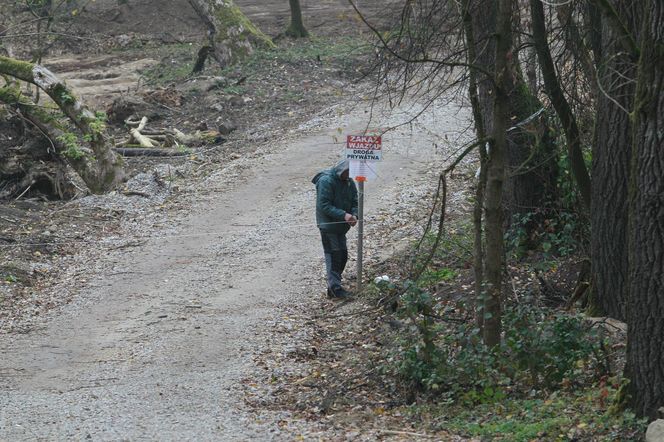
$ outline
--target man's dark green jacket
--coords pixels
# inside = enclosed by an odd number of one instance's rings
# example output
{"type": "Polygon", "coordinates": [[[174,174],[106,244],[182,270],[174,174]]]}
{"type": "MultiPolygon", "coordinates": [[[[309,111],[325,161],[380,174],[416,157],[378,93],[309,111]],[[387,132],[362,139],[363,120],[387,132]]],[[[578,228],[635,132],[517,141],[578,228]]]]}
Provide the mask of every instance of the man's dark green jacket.
{"type": "Polygon", "coordinates": [[[312,181],[316,186],[317,191],[316,214],[316,218],[317,224],[320,230],[328,233],[335,233],[344,234],[350,229],[350,225],[345,222],[345,214],[349,213],[357,217],[358,213],[358,195],[356,186],[353,180],[349,178],[346,182],[339,177],[347,167],[347,162],[342,162],[333,168],[322,171],[315,176],[312,181]]]}

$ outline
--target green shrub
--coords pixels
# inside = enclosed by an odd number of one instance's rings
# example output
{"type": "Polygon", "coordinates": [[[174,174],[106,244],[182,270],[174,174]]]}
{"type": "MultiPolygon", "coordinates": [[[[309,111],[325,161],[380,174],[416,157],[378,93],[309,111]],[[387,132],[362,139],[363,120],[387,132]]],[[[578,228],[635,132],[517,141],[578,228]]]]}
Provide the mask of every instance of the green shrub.
{"type": "Polygon", "coordinates": [[[583,322],[581,317],[534,307],[527,302],[507,308],[503,316],[503,324],[505,336],[503,352],[509,362],[505,367],[513,373],[513,377],[518,377],[518,370],[529,375],[531,385],[536,388],[556,389],[564,379],[579,378],[574,374],[588,363],[592,363],[594,356],[600,352],[600,340],[595,331],[583,322]]]}
{"type": "Polygon", "coordinates": [[[446,310],[437,304],[430,294],[412,282],[407,282],[401,289],[397,313],[400,317],[409,320],[410,327],[399,339],[396,358],[398,375],[411,386],[426,394],[439,395],[445,399],[467,403],[489,403],[503,399],[509,393],[528,392],[543,389],[552,391],[571,384],[570,378],[583,383],[585,369],[590,365],[598,367],[597,360],[601,347],[599,337],[581,318],[533,306],[526,303],[506,307],[503,317],[504,340],[502,345],[492,351],[483,345],[479,331],[473,323],[467,323],[453,317],[454,325],[444,323],[446,310]]]}
{"type": "Polygon", "coordinates": [[[523,214],[513,215],[510,227],[505,234],[505,242],[506,248],[514,258],[520,259],[527,255],[530,250],[540,252],[549,257],[558,256],[568,256],[576,252],[589,236],[587,221],[583,222],[575,212],[560,212],[549,214],[542,212],[530,212],[523,214]]]}
{"type": "Polygon", "coordinates": [[[418,286],[423,287],[429,287],[434,285],[440,282],[444,282],[453,280],[457,275],[456,271],[446,267],[436,269],[428,269],[423,272],[418,281],[418,286]]]}

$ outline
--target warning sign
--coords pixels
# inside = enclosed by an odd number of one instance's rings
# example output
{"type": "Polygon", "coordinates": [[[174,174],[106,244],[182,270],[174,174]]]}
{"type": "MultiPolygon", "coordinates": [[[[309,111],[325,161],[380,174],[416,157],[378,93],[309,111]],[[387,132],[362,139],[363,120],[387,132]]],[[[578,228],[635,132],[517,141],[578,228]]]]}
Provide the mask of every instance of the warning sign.
{"type": "Polygon", "coordinates": [[[351,160],[357,160],[367,162],[376,162],[382,160],[382,141],[381,136],[362,136],[351,135],[347,136],[346,159],[351,160]]]}

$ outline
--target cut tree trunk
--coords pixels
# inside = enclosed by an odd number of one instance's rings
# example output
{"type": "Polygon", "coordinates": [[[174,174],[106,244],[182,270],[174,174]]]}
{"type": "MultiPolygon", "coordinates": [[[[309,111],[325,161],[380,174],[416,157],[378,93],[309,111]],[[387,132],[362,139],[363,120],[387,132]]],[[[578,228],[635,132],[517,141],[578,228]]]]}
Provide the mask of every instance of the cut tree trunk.
{"type": "Polygon", "coordinates": [[[146,136],[144,136],[141,132],[145,127],[148,121],[147,117],[143,117],[136,128],[131,128],[130,133],[131,137],[142,147],[147,149],[154,148],[156,143],[151,139],[146,136]]]}
{"type": "Polygon", "coordinates": [[[0,56],[0,73],[36,85],[50,97],[79,132],[79,137],[59,123],[55,117],[41,110],[21,95],[19,90],[9,87],[3,88],[0,100],[19,107],[44,134],[48,136],[58,152],[66,157],[68,161],[93,193],[101,193],[111,190],[119,185],[125,178],[122,159],[114,153],[105,133],[105,125],[103,119],[89,110],[59,78],[43,66],[0,56]],[[83,143],[89,146],[84,148],[83,143]]]}
{"type": "Polygon", "coordinates": [[[252,53],[256,45],[271,48],[275,46],[272,40],[257,28],[253,24],[231,0],[189,0],[190,4],[207,26],[210,50],[199,54],[198,67],[202,64],[200,56],[205,55],[209,52],[221,67],[225,67],[245,58],[252,53]]]}

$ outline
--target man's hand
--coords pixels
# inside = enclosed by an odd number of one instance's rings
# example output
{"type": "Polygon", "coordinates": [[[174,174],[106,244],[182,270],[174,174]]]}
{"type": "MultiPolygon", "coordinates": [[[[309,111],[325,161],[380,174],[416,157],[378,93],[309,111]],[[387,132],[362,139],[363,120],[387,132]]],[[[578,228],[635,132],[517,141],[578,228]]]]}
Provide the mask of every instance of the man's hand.
{"type": "Polygon", "coordinates": [[[357,218],[351,214],[347,213],[346,213],[345,217],[345,221],[351,226],[355,226],[357,223],[357,218]]]}

